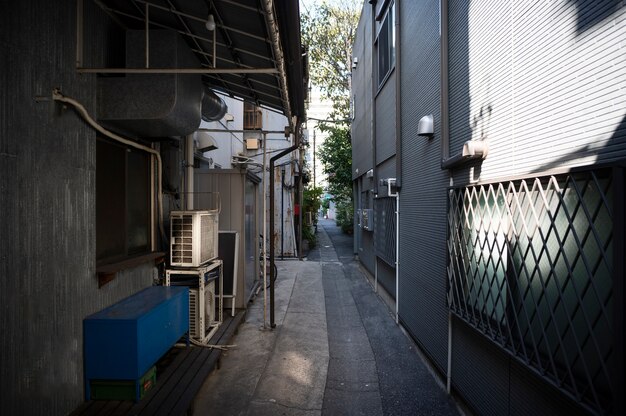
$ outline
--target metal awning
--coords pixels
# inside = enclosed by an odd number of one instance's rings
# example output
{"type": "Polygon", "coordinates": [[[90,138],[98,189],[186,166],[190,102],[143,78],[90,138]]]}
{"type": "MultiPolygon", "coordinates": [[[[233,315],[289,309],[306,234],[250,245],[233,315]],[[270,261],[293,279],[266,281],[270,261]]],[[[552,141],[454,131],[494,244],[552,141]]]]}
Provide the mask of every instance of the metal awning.
{"type": "MultiPolygon", "coordinates": [[[[151,29],[167,29],[176,31],[182,36],[202,65],[198,68],[182,68],[189,73],[201,73],[205,84],[212,89],[281,112],[293,122],[293,117],[303,118],[306,87],[306,72],[300,40],[299,3],[288,0],[93,0],[125,29],[145,30],[147,26],[151,29]],[[214,17],[216,31],[209,31],[206,26],[209,14],[214,17]]],[[[79,43],[77,47],[77,69],[81,72],[110,73],[131,73],[127,68],[89,68],[82,65],[82,37],[79,20],[79,43]]],[[[136,69],[131,72],[173,72],[172,69],[151,68],[146,56],[146,68],[136,69]]],[[[149,42],[149,31],[145,41],[149,42]]]]}

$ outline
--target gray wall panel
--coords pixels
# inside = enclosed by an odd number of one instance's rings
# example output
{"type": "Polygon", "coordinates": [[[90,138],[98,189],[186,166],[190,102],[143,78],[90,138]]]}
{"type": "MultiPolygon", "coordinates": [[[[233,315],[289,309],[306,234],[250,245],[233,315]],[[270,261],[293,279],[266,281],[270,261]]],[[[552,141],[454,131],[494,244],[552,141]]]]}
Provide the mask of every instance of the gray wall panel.
{"type": "Polygon", "coordinates": [[[439,47],[438,2],[433,0],[416,2],[406,1],[401,2],[402,92],[402,105],[403,183],[400,200],[400,263],[399,314],[404,324],[441,371],[445,371],[447,361],[446,255],[446,197],[445,188],[448,184],[447,173],[440,169],[441,150],[440,141],[439,47]],[[415,135],[420,117],[434,113],[435,136],[431,139],[415,135]]]}
{"type": "Polygon", "coordinates": [[[353,49],[353,57],[358,59],[357,67],[352,72],[352,93],[354,97],[354,104],[355,118],[351,128],[353,160],[353,180],[373,168],[372,135],[372,56],[371,39],[372,35],[371,28],[371,9],[368,4],[363,10],[356,33],[356,37],[353,49]]]}
{"type": "Polygon", "coordinates": [[[388,159],[396,154],[396,127],[395,106],[396,96],[395,92],[396,72],[394,69],[378,93],[375,99],[376,113],[376,163],[379,164],[388,159]]]}
{"type": "MultiPolygon", "coordinates": [[[[95,133],[72,111],[50,102],[36,103],[33,97],[40,95],[51,96],[53,87],[62,87],[63,92],[81,101],[92,114],[95,109],[95,75],[78,75],[75,71],[75,3],[28,0],[5,3],[0,23],[0,55],[3,67],[0,84],[3,91],[0,118],[0,300],[3,347],[0,352],[1,379],[0,384],[0,415],[36,415],[67,414],[84,400],[82,318],[152,284],[154,268],[149,264],[119,273],[116,279],[99,290],[95,270],[95,198],[96,172],[95,133]]],[[[101,65],[108,59],[104,51],[109,42],[110,20],[91,2],[85,2],[86,32],[95,36],[85,49],[86,55],[94,65],[101,65]]]]}
{"type": "Polygon", "coordinates": [[[497,416],[510,414],[510,406],[508,396],[510,387],[509,374],[509,367],[510,359],[506,353],[462,322],[454,318],[453,323],[452,352],[452,368],[451,373],[453,386],[469,404],[476,414],[497,416]]]}

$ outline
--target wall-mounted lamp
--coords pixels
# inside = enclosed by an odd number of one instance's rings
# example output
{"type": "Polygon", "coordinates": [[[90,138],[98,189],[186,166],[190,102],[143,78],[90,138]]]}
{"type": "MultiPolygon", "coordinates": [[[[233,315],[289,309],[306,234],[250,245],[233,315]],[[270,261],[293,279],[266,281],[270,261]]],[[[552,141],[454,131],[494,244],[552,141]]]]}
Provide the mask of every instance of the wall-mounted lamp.
{"type": "Polygon", "coordinates": [[[418,136],[426,136],[430,138],[434,133],[434,117],[431,113],[431,115],[427,115],[421,118],[418,123],[418,136]]]}
{"type": "Polygon", "coordinates": [[[206,29],[210,31],[214,31],[216,27],[216,26],[213,14],[209,14],[207,20],[205,24],[206,29]]]}
{"type": "Polygon", "coordinates": [[[358,57],[355,57],[353,58],[352,69],[356,69],[356,68],[358,64],[358,57]]]}

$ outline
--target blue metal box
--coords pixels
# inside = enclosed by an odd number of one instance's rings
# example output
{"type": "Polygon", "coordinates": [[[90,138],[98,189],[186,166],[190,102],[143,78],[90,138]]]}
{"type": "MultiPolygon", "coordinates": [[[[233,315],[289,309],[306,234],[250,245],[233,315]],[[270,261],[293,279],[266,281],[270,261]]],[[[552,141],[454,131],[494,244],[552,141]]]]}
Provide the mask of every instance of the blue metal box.
{"type": "Polygon", "coordinates": [[[189,296],[187,287],[172,287],[156,286],[147,288],[99,312],[89,316],[84,321],[84,353],[86,388],[86,399],[90,400],[90,380],[138,380],[189,330],[189,296]]]}

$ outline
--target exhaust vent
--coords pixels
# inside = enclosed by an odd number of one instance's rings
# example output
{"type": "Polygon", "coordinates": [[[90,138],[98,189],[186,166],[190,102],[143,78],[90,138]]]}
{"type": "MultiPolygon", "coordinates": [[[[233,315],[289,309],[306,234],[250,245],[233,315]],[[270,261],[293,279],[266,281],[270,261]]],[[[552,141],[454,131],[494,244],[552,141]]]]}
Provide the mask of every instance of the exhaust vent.
{"type": "MultiPolygon", "coordinates": [[[[193,133],[200,124],[202,113],[202,104],[205,93],[200,74],[129,74],[119,77],[98,77],[98,99],[97,112],[99,121],[111,129],[134,134],[141,137],[150,138],[184,136],[193,133]]],[[[150,66],[154,68],[199,68],[200,64],[190,49],[176,32],[165,30],[151,30],[150,35],[150,66]]],[[[126,68],[142,68],[145,64],[145,32],[132,30],[126,32],[126,68]]]]}

